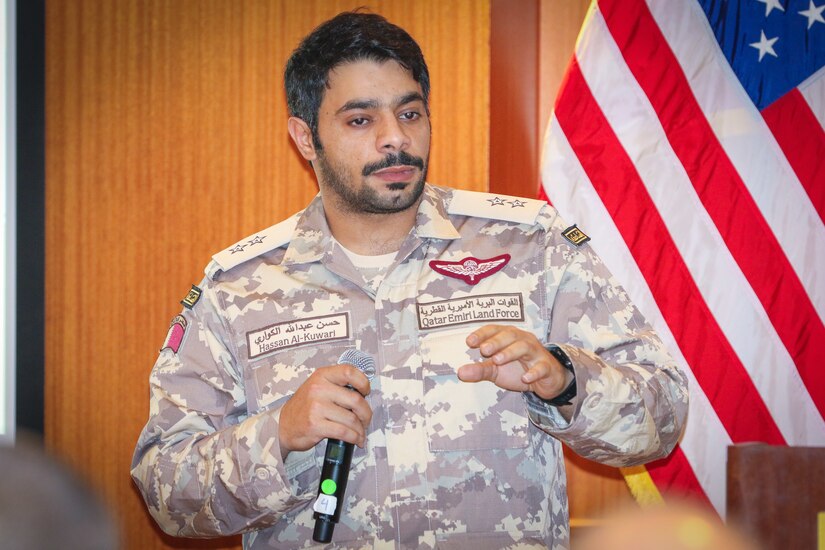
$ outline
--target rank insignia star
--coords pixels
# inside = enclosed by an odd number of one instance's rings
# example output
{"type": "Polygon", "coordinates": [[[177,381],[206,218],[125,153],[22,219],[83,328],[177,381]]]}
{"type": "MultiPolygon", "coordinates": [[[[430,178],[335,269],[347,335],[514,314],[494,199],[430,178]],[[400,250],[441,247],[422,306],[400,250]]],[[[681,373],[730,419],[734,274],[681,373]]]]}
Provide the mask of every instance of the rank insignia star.
{"type": "Polygon", "coordinates": [[[434,260],[429,262],[430,267],[435,271],[441,274],[451,277],[460,279],[469,284],[474,285],[478,283],[483,279],[492,275],[502,269],[511,258],[509,254],[499,256],[488,259],[480,259],[472,257],[468,257],[456,262],[434,260]]]}
{"type": "Polygon", "coordinates": [[[266,235],[262,236],[256,236],[250,240],[248,241],[247,245],[250,246],[262,243],[264,238],[266,238],[266,235]]]}
{"type": "Polygon", "coordinates": [[[506,204],[506,201],[497,196],[491,199],[487,199],[487,201],[491,203],[492,206],[502,205],[506,204]]]}
{"type": "Polygon", "coordinates": [[[233,247],[228,250],[230,250],[232,254],[243,252],[244,248],[248,245],[240,244],[238,244],[233,247]]]}
{"type": "Polygon", "coordinates": [[[510,202],[512,208],[520,207],[524,207],[526,205],[526,201],[522,201],[517,199],[514,199],[514,200],[510,202]]]}

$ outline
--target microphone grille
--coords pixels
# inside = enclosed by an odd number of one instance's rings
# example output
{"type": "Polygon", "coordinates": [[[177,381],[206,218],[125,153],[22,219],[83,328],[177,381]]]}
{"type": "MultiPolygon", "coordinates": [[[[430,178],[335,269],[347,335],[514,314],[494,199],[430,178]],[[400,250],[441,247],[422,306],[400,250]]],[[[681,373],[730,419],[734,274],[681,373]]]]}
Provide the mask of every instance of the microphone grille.
{"type": "Polygon", "coordinates": [[[374,377],[376,372],[374,359],[368,354],[362,351],[355,349],[347,349],[340,357],[337,364],[348,364],[352,365],[365,374],[371,382],[374,377]]]}

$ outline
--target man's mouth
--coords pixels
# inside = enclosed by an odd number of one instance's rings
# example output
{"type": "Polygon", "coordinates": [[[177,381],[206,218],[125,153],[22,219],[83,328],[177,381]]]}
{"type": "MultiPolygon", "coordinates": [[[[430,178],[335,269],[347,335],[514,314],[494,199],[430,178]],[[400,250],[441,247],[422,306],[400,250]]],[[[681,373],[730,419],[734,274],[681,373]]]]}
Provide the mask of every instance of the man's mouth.
{"type": "Polygon", "coordinates": [[[403,150],[396,154],[389,154],[383,159],[377,162],[365,165],[361,173],[364,177],[375,175],[380,179],[389,182],[393,182],[406,181],[415,174],[416,168],[422,171],[425,169],[425,164],[423,159],[412,155],[403,150]]]}
{"type": "Polygon", "coordinates": [[[371,175],[375,176],[384,181],[389,182],[397,182],[408,181],[415,175],[416,169],[415,167],[406,165],[401,165],[399,166],[394,166],[373,172],[371,175]]]}

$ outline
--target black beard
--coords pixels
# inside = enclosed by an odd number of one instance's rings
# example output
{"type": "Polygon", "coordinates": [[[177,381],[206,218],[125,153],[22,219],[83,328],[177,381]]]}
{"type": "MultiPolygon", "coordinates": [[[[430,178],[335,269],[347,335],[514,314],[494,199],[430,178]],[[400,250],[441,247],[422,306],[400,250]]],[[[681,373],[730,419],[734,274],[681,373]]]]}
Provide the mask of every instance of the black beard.
{"type": "Polygon", "coordinates": [[[354,213],[391,214],[404,211],[416,204],[424,190],[428,165],[428,160],[413,156],[403,151],[397,154],[390,154],[378,162],[366,165],[362,170],[362,175],[365,177],[379,170],[393,166],[402,166],[407,165],[416,167],[421,170],[421,177],[416,181],[409,184],[400,182],[388,184],[388,188],[393,191],[402,191],[412,184],[412,192],[407,196],[399,196],[388,198],[383,198],[373,189],[367,186],[356,188],[354,183],[344,169],[329,162],[323,153],[319,151],[316,161],[317,167],[324,182],[336,195],[339,206],[346,210],[354,213]]]}

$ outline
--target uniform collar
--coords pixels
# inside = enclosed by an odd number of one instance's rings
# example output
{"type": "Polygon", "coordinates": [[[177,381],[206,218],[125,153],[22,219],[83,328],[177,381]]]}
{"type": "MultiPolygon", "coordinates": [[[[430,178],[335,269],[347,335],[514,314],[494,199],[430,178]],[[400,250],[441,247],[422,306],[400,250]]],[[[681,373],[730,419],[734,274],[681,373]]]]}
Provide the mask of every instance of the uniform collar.
{"type": "Polygon", "coordinates": [[[448,217],[446,204],[452,196],[452,189],[433,186],[426,184],[420,205],[417,213],[415,231],[418,237],[423,238],[441,239],[448,240],[460,238],[460,234],[448,217]]]}
{"type": "Polygon", "coordinates": [[[281,263],[286,265],[308,263],[319,261],[332,246],[333,240],[324,212],[322,199],[319,192],[314,198],[300,216],[286,252],[281,263]]]}
{"type": "MultiPolygon", "coordinates": [[[[296,264],[316,262],[332,252],[334,241],[325,216],[322,197],[319,193],[310,203],[300,216],[288,247],[282,261],[283,264],[296,264]]],[[[419,205],[413,234],[420,239],[455,239],[461,236],[450,220],[446,208],[446,203],[451,196],[451,190],[425,184],[425,188],[419,205]]]]}

